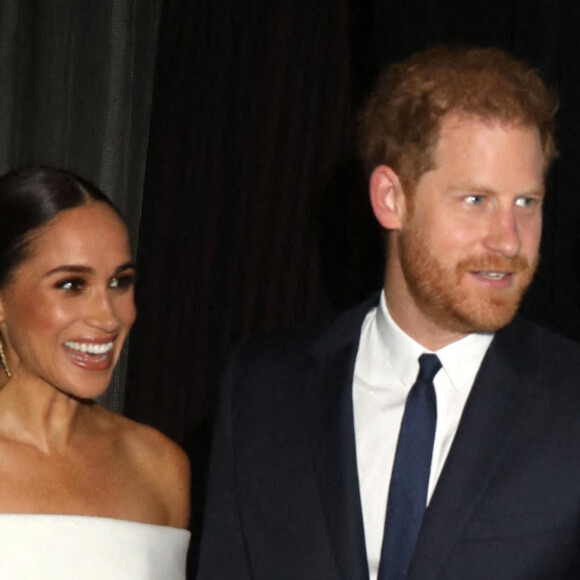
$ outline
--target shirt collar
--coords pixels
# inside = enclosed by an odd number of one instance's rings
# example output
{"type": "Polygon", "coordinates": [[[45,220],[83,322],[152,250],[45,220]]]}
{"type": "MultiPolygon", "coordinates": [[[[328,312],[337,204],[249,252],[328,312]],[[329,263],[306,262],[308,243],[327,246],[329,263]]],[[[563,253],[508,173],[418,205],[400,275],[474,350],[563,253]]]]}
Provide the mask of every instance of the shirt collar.
{"type": "MultiPolygon", "coordinates": [[[[418,359],[421,354],[429,351],[403,331],[392,318],[388,310],[383,290],[376,312],[377,347],[386,354],[393,369],[405,385],[413,384],[417,376],[419,367],[418,359]]],[[[442,367],[448,376],[451,383],[455,389],[462,389],[470,387],[474,381],[484,356],[493,338],[493,333],[472,333],[434,352],[441,361],[442,367]]]]}

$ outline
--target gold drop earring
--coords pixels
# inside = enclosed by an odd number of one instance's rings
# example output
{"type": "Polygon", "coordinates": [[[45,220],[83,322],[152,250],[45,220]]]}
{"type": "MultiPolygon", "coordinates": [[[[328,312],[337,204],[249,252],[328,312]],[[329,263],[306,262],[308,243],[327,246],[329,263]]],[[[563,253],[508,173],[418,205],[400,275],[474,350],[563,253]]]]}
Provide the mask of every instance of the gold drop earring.
{"type": "Polygon", "coordinates": [[[10,371],[5,354],[2,340],[0,340],[0,362],[2,366],[7,377],[10,378],[12,377],[12,373],[10,371]]]}

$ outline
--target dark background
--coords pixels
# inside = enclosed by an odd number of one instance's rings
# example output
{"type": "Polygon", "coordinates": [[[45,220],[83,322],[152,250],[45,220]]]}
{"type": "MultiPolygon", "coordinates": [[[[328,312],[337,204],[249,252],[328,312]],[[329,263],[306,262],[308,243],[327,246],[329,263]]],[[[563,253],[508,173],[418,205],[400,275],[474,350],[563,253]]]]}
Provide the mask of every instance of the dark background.
{"type": "Polygon", "coordinates": [[[203,488],[212,421],[220,380],[232,344],[250,337],[315,319],[352,304],[381,285],[382,259],[378,234],[366,197],[366,185],[354,153],[355,114],[378,71],[387,63],[436,43],[489,45],[504,48],[539,68],[547,82],[560,92],[559,145],[561,156],[550,175],[540,271],[522,309],[527,316],[572,338],[580,339],[579,293],[580,271],[579,229],[580,65],[580,4],[575,0],[487,0],[483,2],[443,0],[370,1],[350,0],[166,0],[161,15],[138,254],[139,284],[138,296],[139,318],[131,339],[125,413],[157,427],[185,446],[192,458],[194,491],[194,545],[201,519],[203,488]]]}

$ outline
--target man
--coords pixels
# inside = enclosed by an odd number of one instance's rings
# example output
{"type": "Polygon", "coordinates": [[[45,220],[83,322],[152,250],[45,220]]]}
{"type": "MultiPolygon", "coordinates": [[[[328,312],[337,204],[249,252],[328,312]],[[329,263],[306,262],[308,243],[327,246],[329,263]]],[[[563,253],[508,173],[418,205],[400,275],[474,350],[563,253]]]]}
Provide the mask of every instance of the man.
{"type": "Polygon", "coordinates": [[[285,336],[249,345],[237,351],[228,370],[214,445],[199,571],[199,580],[319,580],[332,579],[495,580],[580,578],[580,347],[514,316],[538,262],[545,174],[556,153],[553,140],[553,102],[536,73],[500,51],[489,49],[432,49],[389,68],[363,111],[361,149],[369,171],[370,204],[388,239],[384,291],[313,336],[285,336]]]}

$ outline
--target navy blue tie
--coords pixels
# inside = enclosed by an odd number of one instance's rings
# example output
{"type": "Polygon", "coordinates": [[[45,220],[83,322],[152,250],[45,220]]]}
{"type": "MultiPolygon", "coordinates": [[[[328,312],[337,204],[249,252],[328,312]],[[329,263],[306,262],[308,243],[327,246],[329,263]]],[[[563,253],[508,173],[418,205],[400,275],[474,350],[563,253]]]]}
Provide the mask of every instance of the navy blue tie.
{"type": "Polygon", "coordinates": [[[399,435],[391,479],[387,505],[387,513],[378,576],[378,580],[403,580],[407,575],[426,507],[430,471],[437,415],[435,390],[433,384],[433,380],[442,365],[435,354],[422,354],[419,359],[420,367],[418,377],[408,395],[399,435]]]}

